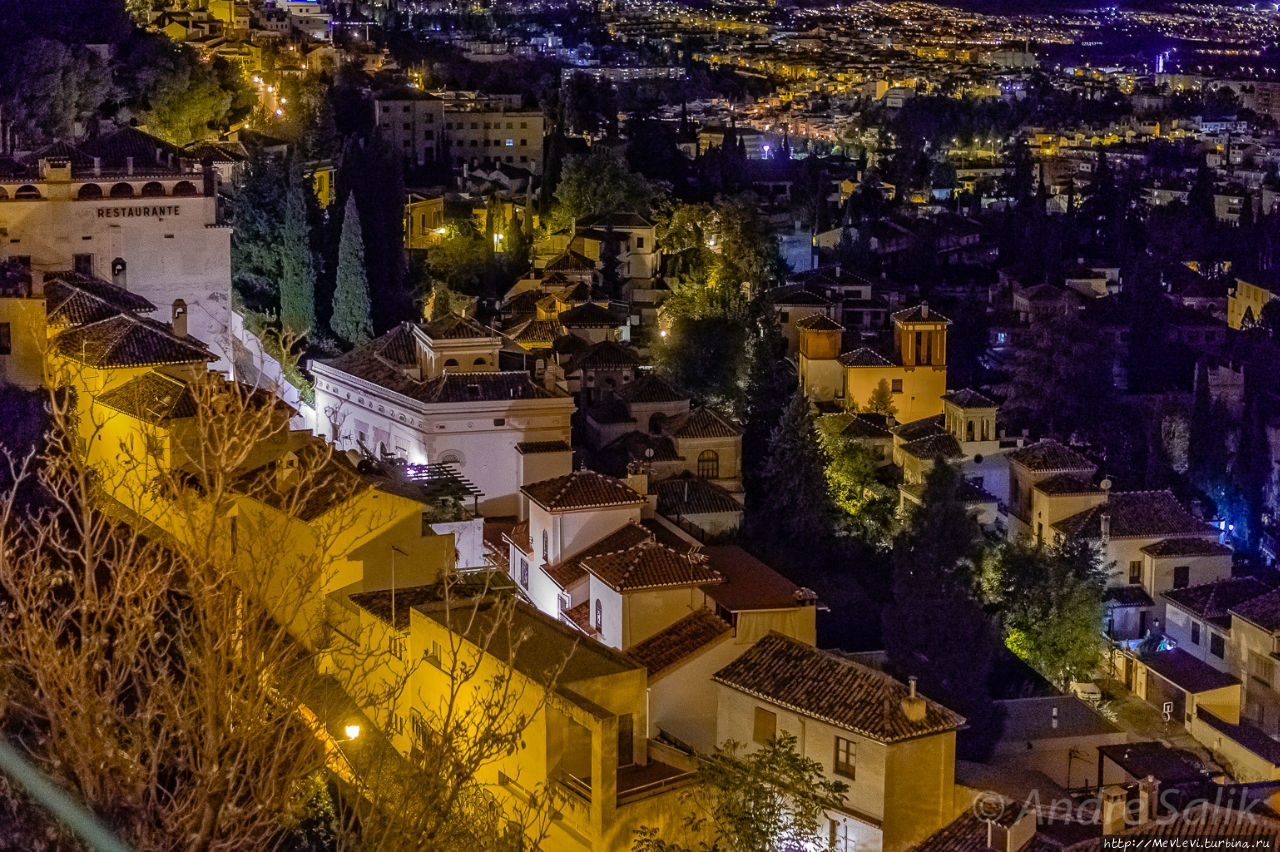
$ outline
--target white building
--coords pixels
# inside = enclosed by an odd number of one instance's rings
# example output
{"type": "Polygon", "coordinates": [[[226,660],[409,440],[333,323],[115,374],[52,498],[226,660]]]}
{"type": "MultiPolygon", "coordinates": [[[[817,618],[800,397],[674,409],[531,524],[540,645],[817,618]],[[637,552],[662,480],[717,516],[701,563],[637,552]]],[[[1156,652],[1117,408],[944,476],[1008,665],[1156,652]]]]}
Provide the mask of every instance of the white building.
{"type": "Polygon", "coordinates": [[[187,304],[189,334],[208,344],[217,359],[213,369],[231,370],[231,315],[230,228],[218,219],[215,173],[202,173],[173,146],[130,127],[74,146],[60,143],[35,153],[0,173],[0,257],[17,259],[37,281],[50,272],[73,271],[106,279],[162,307],[181,299],[187,304]]]}
{"type": "Polygon", "coordinates": [[[526,454],[519,450],[520,445],[564,447],[562,452],[551,454],[557,465],[530,465],[529,477],[569,472],[570,420],[575,407],[571,395],[535,384],[527,372],[498,370],[499,336],[472,320],[453,316],[426,324],[405,323],[335,359],[310,363],[315,379],[317,431],[330,437],[338,446],[400,457],[412,464],[449,463],[484,494],[479,507],[486,516],[516,515],[518,490],[526,481],[526,454]]]}

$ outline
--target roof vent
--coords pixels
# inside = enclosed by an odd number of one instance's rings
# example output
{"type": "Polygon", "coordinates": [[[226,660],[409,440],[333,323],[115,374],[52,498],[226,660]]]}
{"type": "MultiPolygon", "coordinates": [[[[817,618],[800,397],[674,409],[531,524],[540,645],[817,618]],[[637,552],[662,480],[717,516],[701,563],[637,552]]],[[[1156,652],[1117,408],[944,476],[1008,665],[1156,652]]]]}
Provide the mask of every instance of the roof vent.
{"type": "Polygon", "coordinates": [[[929,315],[929,307],[927,302],[922,302],[920,308],[921,317],[924,319],[927,319],[929,315]]]}
{"type": "Polygon", "coordinates": [[[908,721],[914,723],[922,722],[925,718],[927,707],[925,699],[917,694],[916,688],[917,680],[915,676],[911,676],[908,680],[908,695],[902,699],[902,710],[908,721]]]}

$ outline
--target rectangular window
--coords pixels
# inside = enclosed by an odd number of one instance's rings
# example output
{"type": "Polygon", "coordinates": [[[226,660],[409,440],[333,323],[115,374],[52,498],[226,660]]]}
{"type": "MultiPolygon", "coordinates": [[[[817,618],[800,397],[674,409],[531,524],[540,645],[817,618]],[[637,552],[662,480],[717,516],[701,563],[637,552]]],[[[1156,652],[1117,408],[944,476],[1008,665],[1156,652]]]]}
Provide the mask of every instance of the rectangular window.
{"type": "Polygon", "coordinates": [[[527,559],[523,558],[520,559],[519,574],[519,579],[521,586],[527,589],[529,584],[529,565],[527,559]]]}
{"type": "Polygon", "coordinates": [[[617,765],[620,767],[634,764],[633,723],[632,714],[620,714],[618,718],[618,754],[617,765]]]}
{"type": "Polygon", "coordinates": [[[1201,626],[1199,622],[1192,622],[1191,627],[1191,640],[1192,644],[1197,646],[1201,644],[1201,626]]]}
{"type": "Polygon", "coordinates": [[[1211,633],[1210,635],[1209,650],[1212,655],[1220,659],[1224,658],[1225,654],[1224,642],[1224,638],[1221,634],[1211,633]]]}
{"type": "Polygon", "coordinates": [[[1254,652],[1249,653],[1248,667],[1249,675],[1256,680],[1265,685],[1269,686],[1272,680],[1273,666],[1272,660],[1268,656],[1254,652]]]}
{"type": "Polygon", "coordinates": [[[644,237],[636,237],[636,249],[644,249],[644,237]]]}
{"type": "Polygon", "coordinates": [[[1175,566],[1173,570],[1173,588],[1177,589],[1189,586],[1189,566],[1175,566]]]}
{"type": "Polygon", "coordinates": [[[836,736],[835,743],[834,770],[836,774],[852,779],[855,779],[856,746],[855,742],[836,736]]]}
{"type": "Polygon", "coordinates": [[[394,657],[399,660],[403,660],[407,642],[405,637],[400,636],[398,631],[393,630],[389,637],[389,650],[394,657]]]}
{"type": "Polygon", "coordinates": [[[767,743],[776,736],[776,713],[761,707],[756,707],[754,717],[753,740],[758,743],[767,743]]]}
{"type": "Polygon", "coordinates": [[[784,311],[779,313],[779,322],[782,324],[789,324],[789,312],[784,311]]]}
{"type": "Polygon", "coordinates": [[[893,379],[891,382],[891,391],[894,393],[903,393],[903,380],[899,379],[893,379]]]}
{"type": "Polygon", "coordinates": [[[1129,575],[1128,582],[1131,584],[1142,584],[1142,560],[1134,560],[1129,562],[1129,575]]]}
{"type": "Polygon", "coordinates": [[[73,269],[78,274],[89,276],[93,275],[94,268],[93,255],[85,253],[78,253],[73,256],[73,269]]]}
{"type": "Polygon", "coordinates": [[[8,355],[12,354],[11,341],[11,326],[9,322],[0,323],[0,355],[8,355]]]}

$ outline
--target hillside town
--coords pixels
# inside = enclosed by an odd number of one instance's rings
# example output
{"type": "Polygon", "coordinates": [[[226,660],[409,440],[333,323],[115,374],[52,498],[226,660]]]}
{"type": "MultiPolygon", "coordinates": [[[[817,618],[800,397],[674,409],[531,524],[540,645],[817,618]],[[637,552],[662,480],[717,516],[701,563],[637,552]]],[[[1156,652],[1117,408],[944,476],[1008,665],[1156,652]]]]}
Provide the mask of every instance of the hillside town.
{"type": "Polygon", "coordinates": [[[0,849],[427,850],[589,852],[1038,852],[1141,848],[1277,848],[1280,823],[1280,10],[1272,4],[1037,5],[1005,0],[935,3],[355,0],[0,0],[0,666],[0,849]]]}

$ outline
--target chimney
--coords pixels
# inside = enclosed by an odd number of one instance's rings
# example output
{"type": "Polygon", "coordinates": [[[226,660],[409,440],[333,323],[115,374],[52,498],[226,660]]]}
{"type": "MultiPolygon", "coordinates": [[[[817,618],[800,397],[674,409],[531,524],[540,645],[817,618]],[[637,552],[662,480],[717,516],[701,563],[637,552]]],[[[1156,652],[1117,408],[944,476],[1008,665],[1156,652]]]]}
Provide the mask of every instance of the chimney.
{"type": "Polygon", "coordinates": [[[173,302],[171,326],[174,335],[183,338],[187,337],[187,306],[184,300],[178,299],[173,302]]]}
{"type": "Polygon", "coordinates": [[[921,316],[923,319],[927,319],[929,315],[929,307],[926,301],[922,301],[920,308],[921,312],[921,316]]]}
{"type": "Polygon", "coordinates": [[[917,694],[917,679],[914,675],[908,678],[908,696],[902,699],[902,709],[904,714],[909,722],[918,723],[925,719],[927,707],[925,699],[917,694]]]}
{"type": "Polygon", "coordinates": [[[95,177],[101,176],[101,161],[100,157],[96,156],[93,159],[93,173],[95,177]]]}
{"type": "Polygon", "coordinates": [[[999,819],[987,820],[987,846],[997,852],[1018,852],[1034,838],[1038,826],[1037,811],[1033,808],[1024,805],[1013,821],[1007,825],[999,819]]]}
{"type": "Polygon", "coordinates": [[[126,158],[126,171],[127,175],[133,175],[134,171],[134,159],[131,155],[126,158]]]}
{"type": "Polygon", "coordinates": [[[1100,521],[1100,534],[1101,540],[1104,544],[1109,541],[1111,526],[1111,516],[1109,511],[1105,511],[1101,514],[1100,521]]]}
{"type": "Polygon", "coordinates": [[[1101,795],[1101,820],[1102,832],[1103,836],[1119,834],[1126,828],[1127,795],[1124,787],[1117,785],[1110,785],[1103,788],[1101,795]]]}

